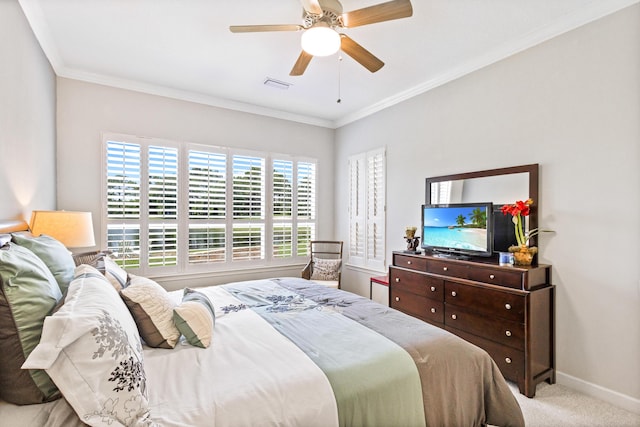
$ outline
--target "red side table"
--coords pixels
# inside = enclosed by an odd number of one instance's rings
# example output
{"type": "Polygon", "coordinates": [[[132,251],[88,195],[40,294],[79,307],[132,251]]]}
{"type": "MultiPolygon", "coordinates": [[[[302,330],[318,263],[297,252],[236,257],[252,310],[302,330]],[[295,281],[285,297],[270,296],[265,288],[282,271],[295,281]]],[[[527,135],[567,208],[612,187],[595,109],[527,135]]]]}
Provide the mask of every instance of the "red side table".
{"type": "Polygon", "coordinates": [[[389,276],[385,275],[383,276],[379,276],[371,277],[370,280],[370,299],[372,299],[372,289],[373,283],[375,283],[388,287],[389,285],[388,277],[389,276]]]}

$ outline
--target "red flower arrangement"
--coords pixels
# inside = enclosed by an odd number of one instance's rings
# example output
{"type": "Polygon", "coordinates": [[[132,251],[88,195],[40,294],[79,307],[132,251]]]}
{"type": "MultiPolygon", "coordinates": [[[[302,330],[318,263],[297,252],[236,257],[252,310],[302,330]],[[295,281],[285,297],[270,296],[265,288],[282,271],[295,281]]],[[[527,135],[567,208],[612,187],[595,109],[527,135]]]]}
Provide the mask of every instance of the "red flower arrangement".
{"type": "Polygon", "coordinates": [[[518,246],[526,246],[529,240],[534,236],[538,234],[540,230],[536,228],[525,232],[524,229],[524,217],[529,216],[530,212],[530,206],[535,202],[530,198],[525,201],[516,201],[515,204],[505,205],[502,206],[501,210],[504,215],[511,214],[513,217],[513,221],[515,228],[515,233],[518,246]]]}

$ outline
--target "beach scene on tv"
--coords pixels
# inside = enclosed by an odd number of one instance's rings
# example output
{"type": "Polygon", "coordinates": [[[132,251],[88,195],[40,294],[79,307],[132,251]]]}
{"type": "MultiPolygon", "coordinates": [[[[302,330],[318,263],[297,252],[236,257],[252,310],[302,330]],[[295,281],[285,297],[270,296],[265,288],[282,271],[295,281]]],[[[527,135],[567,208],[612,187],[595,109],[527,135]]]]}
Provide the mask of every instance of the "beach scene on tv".
{"type": "Polygon", "coordinates": [[[487,212],[485,208],[477,206],[465,207],[427,207],[424,210],[423,246],[429,246],[451,248],[464,250],[485,251],[487,243],[487,212]]]}

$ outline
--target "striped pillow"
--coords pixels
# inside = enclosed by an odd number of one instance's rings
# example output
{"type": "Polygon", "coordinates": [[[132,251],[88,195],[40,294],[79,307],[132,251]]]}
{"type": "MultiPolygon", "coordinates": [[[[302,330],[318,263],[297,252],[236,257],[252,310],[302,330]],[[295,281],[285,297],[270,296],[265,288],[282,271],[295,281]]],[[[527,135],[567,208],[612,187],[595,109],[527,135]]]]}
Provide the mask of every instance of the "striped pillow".
{"type": "Polygon", "coordinates": [[[176,326],[181,333],[191,345],[203,348],[209,347],[212,339],[215,322],[215,310],[209,298],[203,293],[185,287],[182,303],[174,309],[173,317],[176,326]]]}

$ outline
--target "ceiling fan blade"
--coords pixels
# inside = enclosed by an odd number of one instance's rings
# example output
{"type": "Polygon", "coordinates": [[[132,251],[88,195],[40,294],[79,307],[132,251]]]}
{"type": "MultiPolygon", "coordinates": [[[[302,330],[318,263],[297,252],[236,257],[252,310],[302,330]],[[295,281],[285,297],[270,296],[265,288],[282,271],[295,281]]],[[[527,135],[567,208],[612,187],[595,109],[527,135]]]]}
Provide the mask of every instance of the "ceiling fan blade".
{"type": "Polygon", "coordinates": [[[298,76],[302,75],[305,71],[311,60],[313,56],[304,51],[302,51],[292,69],[290,73],[291,76],[298,76]]]}
{"type": "Polygon", "coordinates": [[[303,7],[308,13],[316,15],[323,15],[323,12],[318,0],[301,0],[301,3],[303,7]]]}
{"type": "Polygon", "coordinates": [[[383,62],[363,47],[344,34],[340,34],[341,38],[341,48],[344,52],[373,73],[377,71],[384,66],[384,62],[383,62]]]}
{"type": "Polygon", "coordinates": [[[233,26],[229,27],[230,31],[234,33],[261,32],[280,31],[299,31],[304,29],[304,27],[300,25],[291,24],[293,25],[255,25],[233,26]]]}
{"type": "Polygon", "coordinates": [[[349,28],[408,17],[412,16],[413,10],[410,0],[395,0],[348,12],[342,13],[343,26],[349,28]]]}

